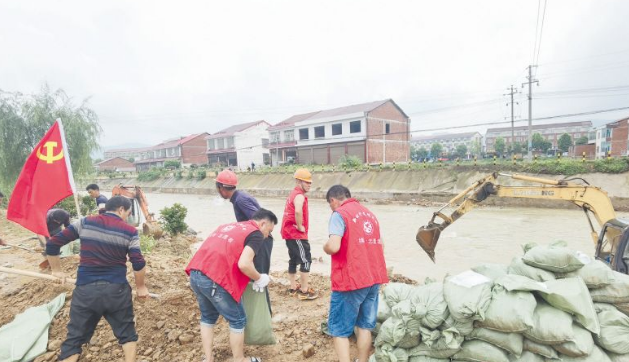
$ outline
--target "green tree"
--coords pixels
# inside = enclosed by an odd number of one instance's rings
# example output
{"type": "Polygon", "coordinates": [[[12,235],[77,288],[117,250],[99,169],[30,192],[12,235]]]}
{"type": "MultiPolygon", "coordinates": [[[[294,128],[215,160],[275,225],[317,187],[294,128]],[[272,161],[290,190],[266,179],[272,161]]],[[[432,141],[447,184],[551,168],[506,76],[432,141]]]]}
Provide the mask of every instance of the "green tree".
{"type": "Polygon", "coordinates": [[[456,146],[456,153],[455,151],[456,157],[463,159],[467,157],[467,146],[463,144],[456,146]]]}
{"type": "Polygon", "coordinates": [[[428,157],[429,152],[424,146],[417,148],[416,147],[412,147],[411,152],[411,158],[414,160],[422,160],[428,157]]]}
{"type": "Polygon", "coordinates": [[[134,157],[130,157],[128,160],[129,162],[134,163],[135,162],[135,158],[134,157]]]}
{"type": "Polygon", "coordinates": [[[181,162],[178,160],[168,160],[164,161],[163,167],[167,169],[179,169],[181,166],[181,162]]]}
{"type": "Polygon", "coordinates": [[[558,141],[558,149],[562,151],[563,152],[567,152],[572,144],[572,139],[570,135],[566,133],[565,133],[560,136],[560,137],[558,141]]]}
{"type": "Polygon", "coordinates": [[[505,141],[502,137],[498,137],[497,139],[496,137],[494,148],[495,152],[500,155],[504,154],[506,145],[505,146],[505,141]]]}
{"type": "Polygon", "coordinates": [[[472,144],[470,148],[470,150],[471,154],[479,156],[482,150],[481,141],[479,140],[475,140],[472,144]]]}
{"type": "Polygon", "coordinates": [[[432,144],[430,153],[432,158],[437,158],[441,155],[443,151],[443,147],[442,145],[438,143],[433,143],[435,144],[432,144]]]}
{"type": "Polygon", "coordinates": [[[576,145],[584,145],[588,144],[588,137],[586,136],[580,136],[575,142],[576,145]]]}
{"type": "Polygon", "coordinates": [[[34,95],[26,95],[19,93],[0,92],[0,171],[0,186],[5,190],[12,189],[26,159],[57,118],[62,119],[73,171],[75,176],[85,175],[93,171],[93,163],[90,155],[99,149],[98,140],[101,130],[96,113],[88,106],[87,99],[76,106],[70,97],[61,89],[51,91],[48,86],[44,85],[39,93],[34,95]]]}
{"type": "Polygon", "coordinates": [[[172,235],[175,235],[186,231],[188,227],[185,221],[187,214],[187,208],[179,203],[175,203],[172,207],[167,207],[163,208],[160,212],[160,223],[163,225],[164,229],[172,235]]]}
{"type": "Polygon", "coordinates": [[[541,150],[543,149],[543,145],[545,141],[544,137],[540,134],[538,133],[534,133],[532,137],[532,148],[534,149],[541,150]]]}
{"type": "Polygon", "coordinates": [[[523,148],[522,144],[519,142],[515,142],[510,144],[509,145],[509,151],[513,154],[518,154],[522,152],[523,148]]]}

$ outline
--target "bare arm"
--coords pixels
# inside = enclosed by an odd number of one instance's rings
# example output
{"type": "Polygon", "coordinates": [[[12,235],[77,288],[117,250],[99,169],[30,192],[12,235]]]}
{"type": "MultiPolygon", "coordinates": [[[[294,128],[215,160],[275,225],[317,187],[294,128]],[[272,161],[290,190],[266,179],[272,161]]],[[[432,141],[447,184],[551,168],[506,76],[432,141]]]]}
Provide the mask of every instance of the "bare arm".
{"type": "Polygon", "coordinates": [[[333,255],[335,254],[340,250],[342,237],[337,235],[330,235],[329,240],[325,243],[323,248],[325,253],[329,255],[333,255]]]}
{"type": "Polygon", "coordinates": [[[305,229],[303,225],[303,208],[305,200],[304,196],[300,194],[295,197],[293,203],[294,201],[295,209],[295,217],[296,225],[295,225],[297,229],[303,232],[305,231],[305,229]]]}
{"type": "Polygon", "coordinates": [[[253,261],[255,254],[254,250],[250,246],[245,246],[245,247],[239,259],[238,264],[239,269],[248,277],[253,280],[257,280],[260,278],[260,274],[255,268],[253,261]]]}
{"type": "Polygon", "coordinates": [[[136,292],[138,297],[141,298],[147,298],[149,294],[148,289],[145,284],[146,267],[145,269],[145,267],[138,271],[134,271],[134,276],[136,287],[136,292]]]}
{"type": "Polygon", "coordinates": [[[68,277],[63,272],[61,268],[60,257],[57,255],[47,255],[47,259],[51,268],[52,274],[54,276],[60,278],[59,282],[62,284],[66,283],[65,282],[65,278],[68,277]]]}

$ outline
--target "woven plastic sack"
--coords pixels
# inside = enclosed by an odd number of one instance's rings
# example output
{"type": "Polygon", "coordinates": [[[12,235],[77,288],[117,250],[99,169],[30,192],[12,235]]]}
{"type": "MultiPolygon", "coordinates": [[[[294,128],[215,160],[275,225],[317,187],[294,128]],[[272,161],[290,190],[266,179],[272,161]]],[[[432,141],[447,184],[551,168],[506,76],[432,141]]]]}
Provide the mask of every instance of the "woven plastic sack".
{"type": "Polygon", "coordinates": [[[533,317],[534,325],[530,330],[523,332],[526,338],[538,343],[548,345],[555,345],[574,340],[574,332],[572,328],[572,316],[564,311],[554,308],[539,299],[533,317]]]}
{"type": "Polygon", "coordinates": [[[453,360],[458,360],[476,362],[510,362],[505,351],[488,343],[477,340],[470,340],[463,343],[461,351],[460,351],[453,356],[453,360]]]}
{"type": "Polygon", "coordinates": [[[617,354],[629,354],[629,317],[617,310],[613,310],[604,310],[598,313],[598,318],[601,325],[600,335],[594,337],[597,345],[610,352],[617,354]]]}
{"type": "Polygon", "coordinates": [[[537,354],[527,351],[523,351],[522,356],[518,357],[514,355],[509,355],[509,361],[512,362],[546,362],[545,358],[537,354]]]}
{"type": "Polygon", "coordinates": [[[272,345],[276,344],[276,339],[273,332],[271,316],[266,293],[260,293],[253,290],[253,283],[250,282],[242,296],[242,302],[247,317],[247,321],[244,332],[245,336],[245,343],[248,345],[272,345]]]}
{"type": "Polygon", "coordinates": [[[590,294],[594,302],[599,302],[616,304],[623,303],[629,303],[629,275],[624,274],[614,271],[613,274],[615,279],[614,283],[604,287],[591,290],[590,294]]]}
{"type": "Polygon", "coordinates": [[[443,291],[443,283],[437,282],[432,283],[417,287],[414,288],[410,295],[411,304],[415,307],[415,314],[414,318],[417,318],[423,326],[434,329],[441,325],[448,316],[449,315],[448,306],[444,298],[443,291]]]}
{"type": "Polygon", "coordinates": [[[468,320],[483,320],[491,299],[491,281],[487,277],[469,270],[455,276],[447,278],[444,284],[444,296],[450,313],[455,320],[463,321],[468,320]]]}
{"type": "Polygon", "coordinates": [[[583,328],[577,324],[573,322],[573,329],[575,337],[574,341],[567,342],[557,345],[553,346],[556,351],[564,355],[572,357],[582,357],[590,355],[594,346],[594,341],[591,332],[583,328]]]}
{"type": "Polygon", "coordinates": [[[485,319],[477,324],[482,327],[506,333],[523,332],[532,328],[534,324],[533,321],[533,315],[537,303],[534,296],[530,292],[518,291],[509,292],[500,285],[494,285],[492,292],[492,297],[491,302],[485,314],[485,319]]]}
{"type": "Polygon", "coordinates": [[[586,260],[577,252],[571,249],[565,247],[547,246],[536,246],[527,251],[522,259],[526,265],[557,273],[567,273],[575,271],[581,268],[585,265],[584,261],[589,262],[589,259],[586,260]]]}
{"type": "Polygon", "coordinates": [[[401,301],[407,299],[412,291],[413,287],[409,285],[401,283],[391,283],[383,288],[383,294],[385,302],[387,303],[390,308],[394,306],[401,301]]]}
{"type": "Polygon", "coordinates": [[[459,349],[464,339],[457,330],[453,328],[444,330],[433,330],[423,327],[420,328],[421,334],[421,339],[422,343],[431,348],[437,350],[452,350],[459,349]]]}
{"type": "Polygon", "coordinates": [[[434,358],[426,356],[416,356],[409,358],[409,362],[450,362],[450,359],[448,358],[444,359],[438,358],[434,358]]]}
{"type": "Polygon", "coordinates": [[[512,261],[508,268],[508,274],[512,274],[524,276],[531,279],[539,282],[543,282],[555,279],[555,275],[551,272],[530,266],[524,263],[522,257],[515,257],[512,261]]]}
{"type": "Polygon", "coordinates": [[[629,354],[620,355],[618,354],[609,353],[607,354],[611,362],[629,362],[629,354]]]}
{"type": "Polygon", "coordinates": [[[434,358],[447,359],[457,353],[461,348],[451,349],[443,349],[439,350],[428,346],[422,342],[416,347],[407,350],[409,356],[425,356],[434,358]]]}
{"type": "Polygon", "coordinates": [[[410,300],[403,300],[391,309],[394,317],[395,318],[402,321],[404,326],[404,337],[396,343],[390,343],[395,346],[405,348],[411,348],[417,346],[420,341],[419,334],[420,336],[420,322],[418,318],[416,318],[416,314],[425,315],[424,311],[416,311],[416,306],[413,305],[410,300]]]}
{"type": "Polygon", "coordinates": [[[609,358],[605,352],[601,350],[598,346],[594,346],[592,353],[588,356],[584,357],[571,357],[563,355],[559,356],[562,362],[611,362],[610,358],[609,358]]]}
{"type": "Polygon", "coordinates": [[[550,346],[537,343],[525,338],[523,342],[523,350],[542,356],[549,359],[558,359],[558,354],[555,349],[550,346]]]}
{"type": "Polygon", "coordinates": [[[475,272],[485,276],[493,281],[494,280],[503,276],[507,274],[508,270],[508,266],[503,264],[485,263],[487,264],[483,264],[476,266],[470,269],[475,272]]]}
{"type": "Polygon", "coordinates": [[[523,348],[523,335],[516,333],[504,333],[483,328],[477,328],[465,339],[475,339],[482,340],[509,352],[510,354],[521,355],[523,348]]]}
{"type": "Polygon", "coordinates": [[[540,282],[525,276],[513,274],[509,274],[505,276],[495,280],[495,284],[504,287],[508,291],[517,291],[540,292],[547,292],[548,288],[544,282],[540,282]]]}
{"type": "Polygon", "coordinates": [[[378,322],[383,322],[387,320],[387,319],[391,317],[391,309],[387,303],[385,302],[379,302],[378,304],[377,319],[378,322]]]}
{"type": "Polygon", "coordinates": [[[538,293],[550,305],[571,314],[575,316],[578,323],[593,333],[598,335],[600,327],[594,306],[586,286],[581,278],[569,278],[550,281],[545,283],[548,288],[548,293],[538,293]]]}
{"type": "Polygon", "coordinates": [[[406,328],[403,320],[395,317],[391,317],[381,324],[378,334],[374,343],[377,347],[385,344],[395,346],[403,339],[406,334],[406,328]]]}
{"type": "Polygon", "coordinates": [[[384,345],[376,347],[375,358],[376,362],[408,362],[409,357],[407,352],[405,349],[401,348],[394,347],[388,344],[384,344],[384,345]]]}
{"type": "Polygon", "coordinates": [[[461,336],[467,336],[473,331],[474,327],[474,321],[471,320],[467,321],[459,321],[455,320],[452,316],[448,316],[441,326],[439,326],[439,329],[442,330],[453,328],[457,330],[461,336]]]}
{"type": "Polygon", "coordinates": [[[611,268],[605,263],[599,260],[594,260],[584,266],[578,270],[570,273],[557,275],[559,277],[566,278],[577,277],[581,277],[589,289],[594,289],[604,287],[614,283],[615,279],[615,276],[611,268]]]}
{"type": "Polygon", "coordinates": [[[618,304],[614,304],[614,305],[618,310],[626,315],[629,315],[629,303],[616,303],[618,304]]]}

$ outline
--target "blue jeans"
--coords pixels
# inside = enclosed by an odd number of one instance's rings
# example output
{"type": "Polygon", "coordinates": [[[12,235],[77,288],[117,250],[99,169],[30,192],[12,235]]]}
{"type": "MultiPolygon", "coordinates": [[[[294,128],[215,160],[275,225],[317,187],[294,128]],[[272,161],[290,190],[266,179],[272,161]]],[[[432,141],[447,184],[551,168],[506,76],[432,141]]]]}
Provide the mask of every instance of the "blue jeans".
{"type": "Polygon", "coordinates": [[[195,292],[201,313],[201,324],[206,326],[213,327],[217,322],[219,315],[223,316],[228,322],[230,327],[230,331],[234,333],[243,333],[246,323],[246,315],[242,304],[235,301],[233,297],[222,287],[209,278],[201,272],[193,269],[190,274],[190,283],[193,290],[195,292]]]}
{"type": "Polygon", "coordinates": [[[329,333],[335,337],[349,337],[354,331],[355,326],[362,329],[371,330],[375,327],[378,307],[379,293],[379,283],[372,286],[352,291],[342,292],[333,291],[331,296],[329,317],[328,322],[329,333]]]}

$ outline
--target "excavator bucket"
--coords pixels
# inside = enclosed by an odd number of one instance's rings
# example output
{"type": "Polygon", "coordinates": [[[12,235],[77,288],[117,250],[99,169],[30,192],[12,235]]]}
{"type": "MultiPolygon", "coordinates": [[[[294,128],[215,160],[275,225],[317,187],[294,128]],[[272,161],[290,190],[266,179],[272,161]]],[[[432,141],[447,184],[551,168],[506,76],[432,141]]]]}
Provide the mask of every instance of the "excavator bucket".
{"type": "Polygon", "coordinates": [[[162,235],[163,234],[163,230],[160,225],[156,222],[145,222],[143,225],[143,233],[144,235],[148,235],[154,237],[155,239],[159,239],[162,235]]]}
{"type": "Polygon", "coordinates": [[[433,262],[435,262],[435,248],[439,239],[441,232],[445,227],[445,226],[432,222],[431,221],[428,225],[420,227],[415,239],[422,248],[428,255],[433,262]]]}

